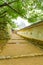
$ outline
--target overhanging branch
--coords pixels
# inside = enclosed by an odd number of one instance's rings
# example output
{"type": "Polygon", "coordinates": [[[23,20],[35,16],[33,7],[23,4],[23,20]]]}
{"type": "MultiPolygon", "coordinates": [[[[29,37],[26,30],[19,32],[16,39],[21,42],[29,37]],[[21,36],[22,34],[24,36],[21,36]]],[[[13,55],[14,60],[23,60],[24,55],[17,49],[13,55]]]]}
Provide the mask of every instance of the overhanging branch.
{"type": "Polygon", "coordinates": [[[28,19],[28,18],[24,16],[19,12],[15,9],[14,9],[9,5],[11,4],[18,1],[19,0],[15,0],[17,1],[13,1],[8,3],[5,2],[4,4],[0,5],[0,7],[8,6],[10,8],[19,15],[23,18],[28,19]]]}
{"type": "Polygon", "coordinates": [[[1,16],[0,17],[1,18],[3,18],[7,15],[5,14],[1,16]]]}
{"type": "Polygon", "coordinates": [[[10,2],[6,4],[7,3],[5,3],[1,5],[0,6],[1,7],[7,6],[7,4],[11,4],[15,2],[17,2],[17,0],[10,2]]]}
{"type": "Polygon", "coordinates": [[[27,19],[28,18],[24,16],[19,12],[15,9],[13,9],[7,2],[6,5],[10,8],[20,16],[23,18],[27,19]]]}
{"type": "Polygon", "coordinates": [[[1,15],[2,15],[6,13],[8,11],[5,11],[0,14],[1,15]]]}

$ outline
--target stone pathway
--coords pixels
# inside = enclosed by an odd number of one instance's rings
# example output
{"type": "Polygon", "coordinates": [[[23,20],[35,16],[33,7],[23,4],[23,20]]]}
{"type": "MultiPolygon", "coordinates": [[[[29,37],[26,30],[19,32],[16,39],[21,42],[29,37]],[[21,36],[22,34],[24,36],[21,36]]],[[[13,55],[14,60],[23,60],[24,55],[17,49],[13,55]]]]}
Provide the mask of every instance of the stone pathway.
{"type": "Polygon", "coordinates": [[[21,37],[18,35],[14,33],[11,38],[11,41],[10,39],[6,45],[5,45],[3,50],[0,54],[0,65],[43,65],[43,50],[39,48],[39,47],[34,45],[34,44],[31,43],[27,40],[22,37],[21,37]]]}

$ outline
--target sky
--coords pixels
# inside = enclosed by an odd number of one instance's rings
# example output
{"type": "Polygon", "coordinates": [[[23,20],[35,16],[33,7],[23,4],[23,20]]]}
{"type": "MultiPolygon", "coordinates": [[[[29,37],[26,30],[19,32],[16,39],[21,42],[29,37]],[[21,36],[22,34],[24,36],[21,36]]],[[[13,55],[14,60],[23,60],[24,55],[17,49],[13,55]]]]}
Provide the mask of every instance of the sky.
{"type": "Polygon", "coordinates": [[[19,29],[18,30],[28,26],[32,24],[30,23],[26,20],[21,18],[21,17],[16,18],[18,19],[12,19],[13,22],[17,24],[16,25],[19,27],[15,29],[19,29]]]}

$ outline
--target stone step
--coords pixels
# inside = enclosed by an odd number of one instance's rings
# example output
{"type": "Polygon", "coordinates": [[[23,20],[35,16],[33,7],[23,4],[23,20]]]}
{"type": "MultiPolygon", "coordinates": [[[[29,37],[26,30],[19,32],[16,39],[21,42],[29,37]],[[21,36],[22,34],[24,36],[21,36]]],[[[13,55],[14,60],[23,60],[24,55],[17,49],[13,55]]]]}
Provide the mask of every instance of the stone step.
{"type": "Polygon", "coordinates": [[[12,59],[8,59],[0,60],[0,65],[43,65],[43,56],[39,56],[37,57],[30,57],[22,58],[12,59]]]}
{"type": "Polygon", "coordinates": [[[4,56],[2,55],[6,56],[10,56],[11,54],[11,56],[18,55],[22,55],[33,54],[38,53],[36,54],[41,53],[43,53],[43,50],[36,46],[35,46],[32,44],[28,42],[29,43],[22,43],[10,44],[6,44],[3,50],[0,54],[0,55],[4,56]]]}
{"type": "Polygon", "coordinates": [[[19,43],[24,43],[22,44],[27,43],[29,42],[27,40],[17,39],[13,40],[15,39],[12,40],[9,40],[8,43],[9,44],[13,43],[11,44],[16,43],[14,44],[19,43]]]}
{"type": "Polygon", "coordinates": [[[15,39],[16,41],[16,39],[20,40],[24,39],[24,38],[15,33],[11,36],[11,39],[15,39]]]}

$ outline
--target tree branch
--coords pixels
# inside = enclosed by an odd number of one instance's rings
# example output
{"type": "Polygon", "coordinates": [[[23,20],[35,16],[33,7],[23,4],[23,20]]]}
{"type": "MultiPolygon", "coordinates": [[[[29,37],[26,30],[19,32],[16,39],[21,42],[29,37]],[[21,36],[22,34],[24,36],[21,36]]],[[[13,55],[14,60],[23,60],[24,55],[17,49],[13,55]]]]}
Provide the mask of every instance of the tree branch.
{"type": "Polygon", "coordinates": [[[10,2],[6,4],[7,3],[5,3],[1,5],[0,6],[0,7],[7,6],[7,4],[11,4],[15,2],[17,2],[17,0],[10,2]]]}
{"type": "Polygon", "coordinates": [[[1,18],[2,18],[6,16],[6,14],[5,14],[1,16],[0,17],[1,18]]]}
{"type": "Polygon", "coordinates": [[[15,0],[17,1],[13,1],[8,3],[5,2],[4,4],[0,5],[0,7],[8,6],[10,8],[15,12],[18,14],[23,18],[23,16],[26,20],[28,18],[24,16],[19,12],[15,9],[14,9],[8,4],[11,4],[18,1],[19,0],[15,0]]]}
{"type": "Polygon", "coordinates": [[[2,15],[8,11],[5,11],[0,14],[1,15],[2,15]]]}
{"type": "Polygon", "coordinates": [[[19,12],[15,9],[13,9],[10,5],[6,3],[6,5],[19,15],[23,18],[23,16],[26,20],[28,18],[24,16],[19,12]]]}

